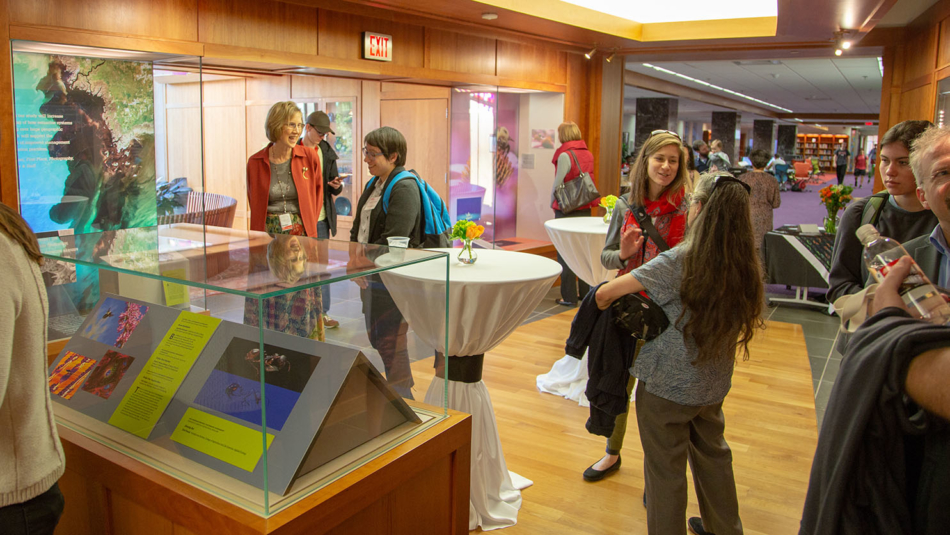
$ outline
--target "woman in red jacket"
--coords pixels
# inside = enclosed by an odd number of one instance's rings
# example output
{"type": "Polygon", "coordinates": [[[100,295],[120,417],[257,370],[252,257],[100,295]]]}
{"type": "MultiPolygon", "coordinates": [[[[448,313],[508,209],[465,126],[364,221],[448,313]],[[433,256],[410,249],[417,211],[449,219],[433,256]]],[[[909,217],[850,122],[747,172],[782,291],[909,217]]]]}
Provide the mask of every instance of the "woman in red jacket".
{"type": "MultiPolygon", "coordinates": [[[[297,144],[303,130],[302,113],[293,101],[275,103],[268,112],[265,125],[269,145],[250,157],[247,164],[247,191],[252,230],[317,238],[317,224],[323,204],[323,177],[319,159],[314,149],[297,144]]],[[[258,306],[263,308],[264,328],[318,340],[324,340],[323,308],[319,287],[302,290],[263,300],[247,299],[245,305],[245,324],[254,326],[258,324],[258,306]]],[[[307,248],[314,251],[310,257],[320,263],[311,242],[294,238],[277,240],[276,245],[296,243],[305,256],[307,248]]],[[[274,282],[266,273],[267,263],[260,260],[250,269],[264,277],[260,281],[263,286],[274,282]]],[[[299,274],[292,280],[283,280],[275,273],[282,285],[293,285],[303,274],[299,274]]]]}
{"type": "MultiPolygon", "coordinates": [[[[556,167],[556,175],[552,190],[551,197],[555,218],[570,217],[589,217],[591,208],[599,205],[600,199],[596,199],[587,206],[580,207],[573,211],[568,213],[561,211],[557,201],[554,197],[554,193],[561,184],[577,178],[582,171],[588,173],[593,179],[593,157],[582,138],[580,128],[573,122],[564,122],[558,128],[558,138],[561,144],[556,151],[552,160],[556,167]]],[[[576,277],[558,252],[557,259],[562,268],[560,290],[561,298],[556,301],[558,305],[573,306],[586,296],[590,289],[590,285],[576,277]]]]}

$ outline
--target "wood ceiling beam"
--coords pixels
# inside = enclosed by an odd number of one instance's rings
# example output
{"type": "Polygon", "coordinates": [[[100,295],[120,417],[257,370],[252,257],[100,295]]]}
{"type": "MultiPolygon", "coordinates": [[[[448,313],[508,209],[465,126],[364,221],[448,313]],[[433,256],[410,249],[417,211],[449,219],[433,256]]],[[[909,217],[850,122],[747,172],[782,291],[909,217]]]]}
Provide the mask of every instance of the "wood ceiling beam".
{"type": "Polygon", "coordinates": [[[635,72],[624,70],[624,84],[649,90],[668,94],[675,97],[680,97],[704,103],[773,118],[779,118],[777,112],[738,100],[722,96],[635,72]]]}

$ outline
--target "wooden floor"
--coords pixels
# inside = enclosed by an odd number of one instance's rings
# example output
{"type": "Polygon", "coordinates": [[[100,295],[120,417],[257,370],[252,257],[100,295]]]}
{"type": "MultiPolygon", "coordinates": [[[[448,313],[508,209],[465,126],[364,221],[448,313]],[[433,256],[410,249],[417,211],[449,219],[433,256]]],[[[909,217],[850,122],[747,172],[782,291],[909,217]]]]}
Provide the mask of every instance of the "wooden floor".
{"type": "MultiPolygon", "coordinates": [[[[546,372],[563,354],[563,346],[574,312],[570,311],[522,326],[500,346],[486,355],[483,378],[490,391],[508,468],[534,481],[534,485],[523,491],[523,504],[516,526],[504,529],[505,535],[528,534],[622,534],[646,532],[646,513],[641,501],[643,489],[642,454],[634,414],[630,415],[621,470],[599,483],[585,483],[580,473],[603,454],[605,439],[588,434],[584,427],[590,410],[563,398],[537,392],[535,376],[546,372]]],[[[817,435],[812,380],[805,342],[799,325],[771,322],[753,341],[750,361],[738,363],[733,380],[733,387],[724,404],[726,438],[732,448],[741,515],[746,534],[797,534],[817,435]]],[[[426,391],[432,363],[419,364],[415,389],[420,395],[426,391]]],[[[698,507],[691,488],[688,516],[698,516],[698,507]]]]}

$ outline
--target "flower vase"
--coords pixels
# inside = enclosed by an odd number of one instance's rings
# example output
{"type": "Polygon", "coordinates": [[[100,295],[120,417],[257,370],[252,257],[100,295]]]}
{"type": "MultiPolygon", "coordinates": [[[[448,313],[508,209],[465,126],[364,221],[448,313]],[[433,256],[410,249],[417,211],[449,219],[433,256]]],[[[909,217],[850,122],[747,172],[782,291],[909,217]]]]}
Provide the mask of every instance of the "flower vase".
{"type": "Polygon", "coordinates": [[[837,219],[838,221],[837,211],[831,212],[833,211],[829,210],[828,215],[824,220],[824,229],[826,233],[832,235],[836,234],[837,228],[837,219]]]}
{"type": "Polygon", "coordinates": [[[472,247],[472,240],[462,240],[462,247],[459,254],[457,258],[459,262],[463,264],[470,265],[475,263],[477,259],[477,255],[472,247]]]}
{"type": "Polygon", "coordinates": [[[603,218],[603,220],[605,224],[609,224],[612,217],[613,209],[614,208],[606,208],[606,213],[603,218]]]}

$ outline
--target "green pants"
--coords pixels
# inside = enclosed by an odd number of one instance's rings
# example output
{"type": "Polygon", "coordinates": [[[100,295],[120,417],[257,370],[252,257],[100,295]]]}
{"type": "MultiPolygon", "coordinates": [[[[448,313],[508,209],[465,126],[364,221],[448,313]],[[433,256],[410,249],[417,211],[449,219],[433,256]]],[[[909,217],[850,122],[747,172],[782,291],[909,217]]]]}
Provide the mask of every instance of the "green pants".
{"type": "Polygon", "coordinates": [[[627,425],[627,421],[629,412],[629,400],[637,378],[630,374],[626,389],[627,411],[617,416],[615,420],[614,429],[610,437],[608,438],[606,452],[611,455],[619,455],[622,448],[627,425]]]}

